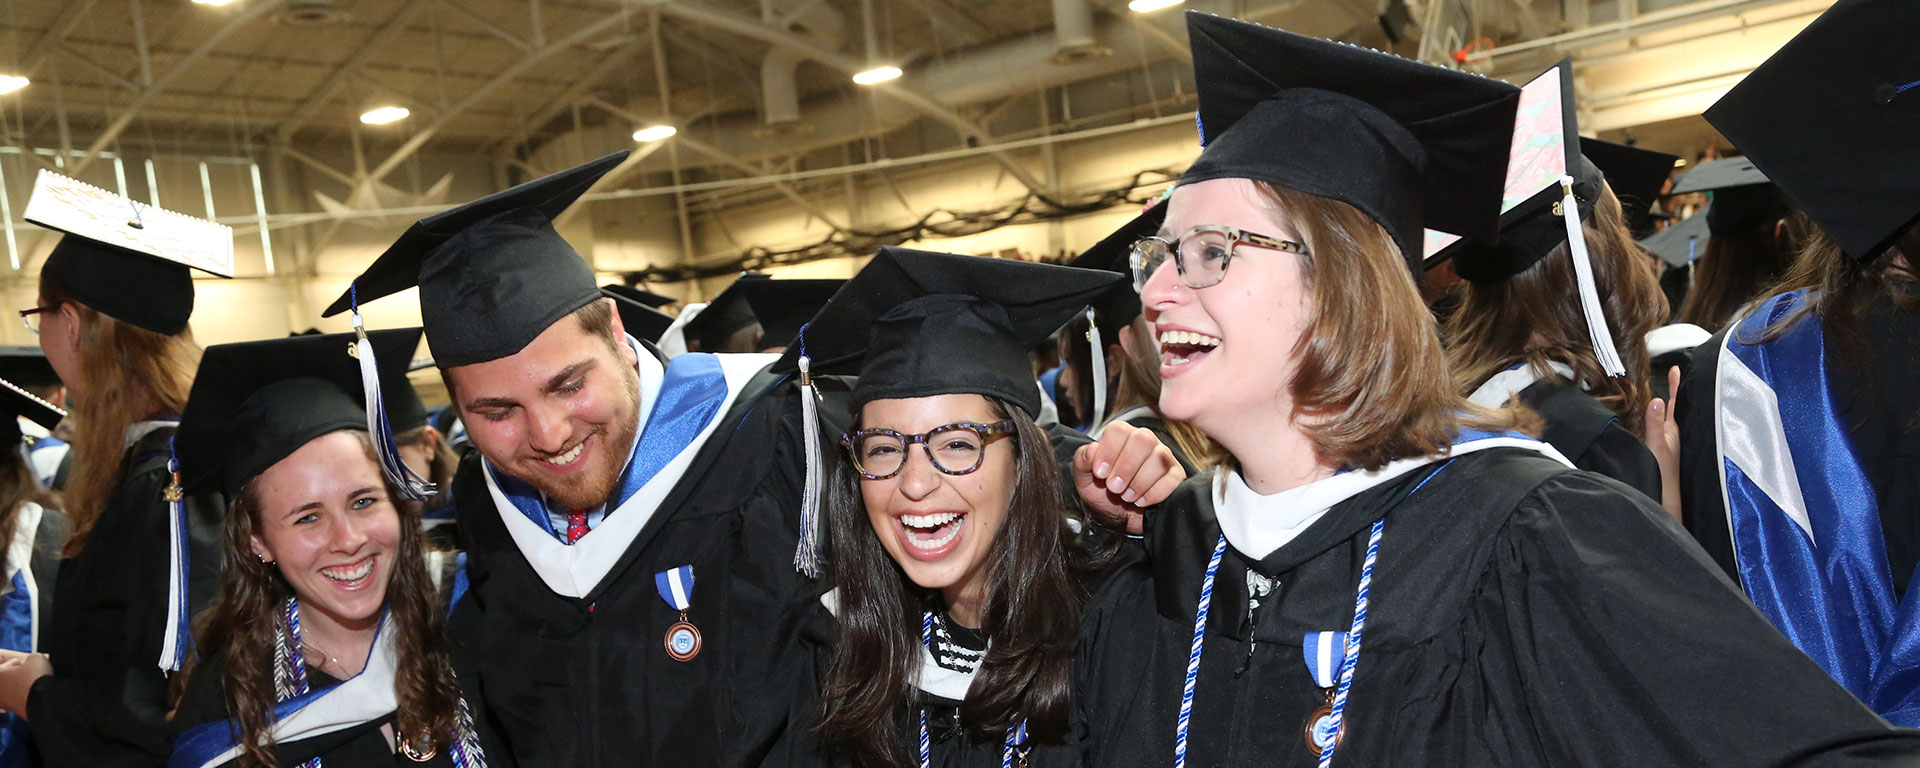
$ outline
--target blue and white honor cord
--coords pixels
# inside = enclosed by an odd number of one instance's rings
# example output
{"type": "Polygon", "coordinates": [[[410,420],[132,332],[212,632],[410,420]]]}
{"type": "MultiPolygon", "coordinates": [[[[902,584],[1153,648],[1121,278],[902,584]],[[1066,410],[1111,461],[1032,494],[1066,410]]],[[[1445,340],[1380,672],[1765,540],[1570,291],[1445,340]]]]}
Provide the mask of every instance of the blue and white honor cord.
{"type": "MultiPolygon", "coordinates": [[[[1326,742],[1318,758],[1320,768],[1328,768],[1338,745],[1344,712],[1361,646],[1361,641],[1367,610],[1369,588],[1384,527],[1384,518],[1375,521],[1371,529],[1355,600],[1354,618],[1345,643],[1345,652],[1340,668],[1338,685],[1332,705],[1326,742]]],[[[1226,540],[1223,534],[1215,547],[1206,570],[1197,607],[1194,631],[1177,722],[1174,767],[1186,768],[1190,722],[1213,588],[1226,548],[1226,540]]]]}
{"type": "MultiPolygon", "coordinates": [[[[1002,768],[1013,768],[1016,757],[1024,756],[1028,752],[1026,723],[1024,719],[1008,730],[1002,760],[1002,768]]],[[[919,713],[919,728],[918,739],[920,768],[931,768],[931,741],[926,707],[922,706],[919,713]]],[[[923,612],[922,637],[923,646],[931,650],[932,634],[934,618],[931,611],[923,612]]]]}

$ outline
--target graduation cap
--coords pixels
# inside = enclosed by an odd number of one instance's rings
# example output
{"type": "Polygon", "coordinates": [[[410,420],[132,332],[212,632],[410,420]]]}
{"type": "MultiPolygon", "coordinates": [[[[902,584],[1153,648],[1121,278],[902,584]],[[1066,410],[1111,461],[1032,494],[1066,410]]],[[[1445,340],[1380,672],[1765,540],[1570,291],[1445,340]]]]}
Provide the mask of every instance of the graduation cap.
{"type": "Polygon", "coordinates": [[[1190,11],[1186,15],[1197,84],[1203,152],[1181,177],[1181,183],[1224,178],[1242,178],[1271,183],[1351,204],[1383,226],[1417,272],[1420,261],[1423,226],[1491,242],[1498,233],[1499,200],[1520,89],[1504,82],[1420,63],[1377,51],[1294,34],[1254,24],[1190,11]]]}
{"type": "Polygon", "coordinates": [[[846,281],[835,279],[775,279],[771,280],[743,280],[736,284],[752,314],[764,329],[756,351],[764,351],[774,347],[790,346],[804,325],[819,311],[846,281]]]}
{"type": "Polygon", "coordinates": [[[1659,197],[1679,158],[1673,155],[1585,137],[1580,137],[1580,152],[1605,175],[1607,183],[1620,202],[1629,232],[1637,238],[1652,233],[1651,207],[1659,197]]]}
{"type": "Polygon", "coordinates": [[[195,302],[191,268],[224,277],[234,276],[231,227],[146,205],[42,168],[23,216],[30,222],[65,233],[42,266],[42,277],[89,307],[122,322],[163,335],[176,335],[186,329],[195,302]]]}
{"type": "Polygon", "coordinates": [[[1674,194],[1703,192],[1710,193],[1712,201],[1705,224],[1713,234],[1728,235],[1762,225],[1769,225],[1792,213],[1792,206],[1776,185],[1746,156],[1719,159],[1701,164],[1675,182],[1674,194]]]}
{"type": "Polygon", "coordinates": [[[17,418],[25,418],[50,431],[54,429],[66,415],[65,411],[53,404],[32,394],[10,380],[0,378],[0,406],[5,409],[5,418],[0,418],[0,443],[7,445],[17,445],[23,437],[17,418]]]}
{"type": "Polygon", "coordinates": [[[1704,252],[1711,235],[1709,224],[1711,210],[1720,203],[1716,202],[1692,216],[1671,225],[1665,229],[1638,242],[1640,247],[1658,257],[1672,267],[1679,268],[1688,266],[1704,252]]]}
{"type": "Polygon", "coordinates": [[[647,307],[657,309],[675,303],[678,299],[623,284],[609,284],[601,286],[602,293],[627,299],[647,307]]]}
{"type": "Polygon", "coordinates": [[[758,321],[741,288],[743,283],[772,279],[768,274],[754,272],[742,272],[730,286],[712,299],[697,315],[684,324],[685,334],[700,342],[702,352],[716,352],[734,334],[758,321]]]}
{"type": "Polygon", "coordinates": [[[1071,267],[1106,271],[1123,276],[1127,282],[1108,289],[1093,299],[1087,308],[1091,374],[1093,418],[1097,419],[1105,412],[1107,375],[1104,350],[1106,339],[1117,339],[1119,330],[1131,324],[1143,311],[1139,294],[1132,285],[1131,255],[1134,244],[1143,238],[1154,236],[1164,224],[1167,206],[1158,200],[1143,212],[1067,263],[1071,267]]]}
{"type": "Polygon", "coordinates": [[[1564,243],[1574,262],[1578,294],[1596,357],[1609,377],[1626,374],[1604,316],[1581,222],[1590,218],[1607,185],[1603,172],[1581,153],[1575,111],[1571,60],[1563,60],[1523,87],[1515,123],[1511,128],[1511,152],[1503,196],[1498,241],[1492,244],[1462,239],[1443,248],[1429,260],[1429,264],[1452,258],[1457,274],[1475,284],[1500,283],[1526,271],[1564,243]]]}
{"type": "Polygon", "coordinates": [[[1920,59],[1914,55],[1914,31],[1920,28],[1920,4],[1907,0],[1839,0],[1705,112],[1706,119],[1745,154],[1855,260],[1875,256],[1913,225],[1920,212],[1920,143],[1914,139],[1920,125],[1920,59]]]}
{"type": "Polygon", "coordinates": [[[625,150],[417,221],[369,267],[322,315],[331,316],[351,310],[358,319],[357,305],[417,286],[425,331],[441,367],[453,368],[515,355],[556,321],[602,296],[591,268],[553,228],[552,222],[594,183],[628,155],[625,150]]]}
{"type": "Polygon", "coordinates": [[[43,350],[36,345],[0,345],[0,379],[22,387],[45,387],[62,385],[62,381],[47,359],[43,350]]]}
{"type": "Polygon", "coordinates": [[[661,337],[674,322],[674,317],[659,311],[645,304],[630,298],[625,294],[612,290],[613,286],[602,286],[603,293],[614,301],[615,309],[619,314],[626,332],[649,343],[657,343],[661,337]]]}
{"type": "MultiPolygon", "coordinates": [[[[213,345],[204,351],[174,443],[184,488],[191,490],[219,489],[232,498],[253,478],[315,438],[337,430],[368,430],[364,392],[354,334],[343,333],[213,345]]],[[[366,332],[372,349],[387,370],[403,371],[421,337],[420,328],[366,332]]]]}

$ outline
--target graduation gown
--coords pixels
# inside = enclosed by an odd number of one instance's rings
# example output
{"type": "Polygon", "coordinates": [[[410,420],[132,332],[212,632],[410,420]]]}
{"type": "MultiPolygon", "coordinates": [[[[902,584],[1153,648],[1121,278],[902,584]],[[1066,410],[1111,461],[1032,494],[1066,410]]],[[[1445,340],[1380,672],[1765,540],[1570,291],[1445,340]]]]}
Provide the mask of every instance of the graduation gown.
{"type": "MultiPolygon", "coordinates": [[[[62,512],[27,501],[16,512],[12,545],[7,550],[9,578],[0,600],[0,647],[13,651],[30,652],[41,650],[36,640],[40,623],[44,622],[56,583],[60,553],[69,533],[69,524],[62,512]]],[[[11,714],[0,715],[0,767],[10,768],[30,763],[30,729],[28,723],[11,714]]]]}
{"type": "MultiPolygon", "coordinates": [[[[1497,407],[1508,399],[1496,396],[1500,390],[1513,389],[1512,397],[1517,398],[1540,415],[1544,423],[1541,440],[1551,445],[1578,468],[1608,476],[1638,490],[1657,503],[1662,499],[1661,476],[1657,461],[1639,437],[1621,425],[1613,412],[1577,385],[1534,377],[1530,367],[1524,365],[1493,376],[1472,395],[1473,402],[1488,407],[1497,407]]],[[[1562,368],[1562,377],[1572,377],[1572,370],[1562,368]]]]}
{"type": "MultiPolygon", "coordinates": [[[[121,464],[119,485],[103,509],[79,554],[60,562],[57,586],[42,633],[42,647],[51,657],[54,673],[34,682],[26,704],[39,764],[54,766],[153,766],[163,764],[169,751],[169,681],[157,665],[165,637],[169,570],[169,507],[161,495],[170,482],[168,445],[174,431],[170,425],[147,432],[128,449],[121,464]]],[[[218,581],[225,504],[219,494],[196,494],[186,497],[189,564],[189,611],[206,606],[218,581]]]]}
{"type": "MultiPolygon", "coordinates": [[[[476,717],[487,721],[515,761],[524,766],[735,765],[784,764],[802,760],[776,752],[806,747],[806,740],[781,738],[796,714],[808,711],[815,671],[798,637],[798,626],[817,605],[812,585],[793,568],[805,466],[800,391],[793,380],[764,369],[747,381],[719,423],[614,565],[582,599],[550,590],[517,545],[489,494],[478,454],[465,458],[454,482],[468,585],[449,622],[454,665],[476,717]],[[656,573],[691,565],[694,582],[687,616],[703,638],[697,656],[682,662],[669,655],[663,641],[680,616],[656,591],[656,573]]],[[[826,393],[822,422],[845,424],[843,390],[826,393]]],[[[509,754],[488,754],[491,764],[503,765],[509,754]]],[[[633,509],[609,512],[607,523],[633,509]]]]}
{"type": "MultiPolygon", "coordinates": [[[[1483,766],[1920,765],[1920,733],[1894,729],[1860,705],[1777,633],[1708,562],[1661,509],[1611,479],[1575,471],[1526,451],[1493,448],[1416,470],[1339,502],[1287,543],[1257,562],[1228,547],[1215,584],[1191,719],[1188,766],[1314,766],[1304,741],[1305,719],[1326,700],[1302,658],[1304,634],[1350,627],[1357,581],[1371,523],[1386,517],[1337,764],[1483,766]],[[1249,611],[1248,569],[1275,579],[1275,590],[1249,611]]],[[[1202,574],[1220,533],[1207,474],[1183,486],[1149,527],[1150,565],[1125,572],[1089,611],[1076,671],[1077,735],[1088,767],[1170,765],[1202,574]]]]}
{"type": "MultiPolygon", "coordinates": [[[[441,749],[428,761],[420,763],[398,753],[389,743],[381,728],[394,723],[395,715],[389,715],[350,728],[304,739],[274,743],[274,753],[279,765],[291,768],[320,757],[324,766],[423,766],[430,768],[455,768],[449,750],[441,749]]],[[[196,726],[231,718],[220,672],[225,666],[228,648],[224,647],[203,658],[199,670],[189,680],[173,722],[176,735],[196,726]]],[[[310,689],[317,690],[342,682],[309,664],[305,673],[310,689]]],[[[222,766],[238,765],[238,758],[218,764],[222,766]]],[[[259,662],[264,665],[270,661],[263,657],[259,662]]]]}

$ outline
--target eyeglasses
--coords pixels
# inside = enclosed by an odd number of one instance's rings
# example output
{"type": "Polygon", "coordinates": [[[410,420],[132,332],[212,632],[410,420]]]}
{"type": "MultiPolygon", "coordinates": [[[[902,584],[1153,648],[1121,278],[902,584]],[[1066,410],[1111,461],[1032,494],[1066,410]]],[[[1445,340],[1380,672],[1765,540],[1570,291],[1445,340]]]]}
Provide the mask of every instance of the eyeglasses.
{"type": "Polygon", "coordinates": [[[1196,226],[1180,238],[1172,240],[1159,237],[1148,237],[1138,240],[1132,247],[1130,260],[1136,292],[1142,291],[1154,272],[1171,257],[1184,284],[1191,288],[1205,288],[1220,283],[1239,245],[1249,245],[1307,255],[1307,247],[1302,243],[1244,231],[1234,227],[1221,225],[1196,226]]]}
{"type": "Polygon", "coordinates": [[[921,434],[904,434],[884,429],[864,429],[844,435],[843,441],[860,475],[870,480],[884,480],[896,476],[904,467],[909,446],[916,443],[921,444],[935,468],[946,475],[966,475],[982,467],[985,444],[994,437],[1014,434],[1013,421],[1003,420],[992,424],[960,423],[945,425],[921,434]]]}
{"type": "Polygon", "coordinates": [[[55,311],[62,305],[57,302],[46,306],[38,306],[31,309],[19,310],[18,312],[23,324],[36,338],[39,334],[37,326],[39,319],[35,316],[45,313],[55,311]]]}

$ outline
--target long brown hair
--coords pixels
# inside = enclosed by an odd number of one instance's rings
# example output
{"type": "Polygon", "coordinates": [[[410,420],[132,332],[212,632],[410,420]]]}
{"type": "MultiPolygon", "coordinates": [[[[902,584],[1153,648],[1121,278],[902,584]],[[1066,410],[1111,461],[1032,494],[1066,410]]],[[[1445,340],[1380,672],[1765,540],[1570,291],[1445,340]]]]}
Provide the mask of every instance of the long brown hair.
{"type": "MultiPolygon", "coordinates": [[[[60,504],[58,495],[40,485],[22,451],[16,446],[0,448],[0,545],[13,541],[20,508],[27,503],[32,502],[49,511],[57,510],[60,504]]],[[[26,567],[25,562],[16,565],[26,567]]]]}
{"type": "MultiPolygon", "coordinates": [[[[281,608],[294,591],[275,565],[263,562],[250,550],[260,511],[256,476],[232,500],[226,519],[226,561],[219,598],[195,621],[199,648],[208,649],[227,644],[224,667],[197,672],[221,674],[228,715],[235,721],[244,751],[239,758],[239,768],[277,767],[270,736],[273,709],[278,700],[273,679],[275,625],[282,621],[281,608]]],[[[436,751],[446,749],[453,737],[459,695],[442,639],[442,621],[423,560],[419,505],[405,501],[390,484],[385,488],[399,515],[400,538],[387,595],[396,643],[395,693],[398,703],[396,733],[403,737],[431,734],[436,751]]],[[[369,461],[378,462],[366,433],[355,431],[369,461]]]]}
{"type": "Polygon", "coordinates": [[[82,304],[52,282],[41,279],[40,292],[42,306],[63,304],[72,306],[78,316],[79,340],[77,347],[79,381],[66,382],[73,404],[72,470],[64,495],[71,531],[62,555],[71,558],[82,550],[92,527],[120,483],[127,427],[160,413],[180,413],[184,408],[201,354],[189,328],[174,336],[155,333],[112,318],[82,304]]]}
{"type": "MultiPolygon", "coordinates": [[[[1071,687],[1071,665],[1084,598],[1070,571],[1097,565],[1102,553],[1076,545],[1068,521],[1081,507],[1064,501],[1048,436],[1020,409],[989,399],[998,416],[1015,421],[1016,483],[1006,516],[986,556],[988,584],[981,619],[988,646],[959,714],[969,731],[993,739],[1024,717],[1031,737],[1039,741],[1057,740],[1066,730],[1071,687]]],[[[817,736],[865,768],[907,766],[899,730],[907,716],[920,655],[922,611],[935,597],[911,582],[875,537],[859,489],[860,478],[849,461],[841,460],[828,491],[828,527],[834,555],[828,582],[837,590],[839,636],[833,645],[818,708],[817,736]]]]}
{"type": "Polygon", "coordinates": [[[1695,325],[1715,333],[1732,320],[1739,308],[1768,288],[1785,274],[1800,251],[1807,245],[1814,229],[1804,215],[1790,215],[1785,218],[1747,227],[1741,231],[1713,235],[1708,241],[1705,252],[1693,265],[1691,283],[1676,321],[1695,325]]]}
{"type": "Polygon", "coordinates": [[[1294,226],[1310,251],[1298,258],[1312,302],[1310,320],[1295,347],[1296,370],[1289,386],[1300,426],[1321,459],[1340,466],[1373,470],[1397,459],[1436,454],[1448,448],[1463,426],[1490,431],[1525,430],[1536,423],[1523,411],[1484,409],[1467,402],[1446,374],[1447,361],[1432,318],[1420,296],[1400,248],[1377,222],[1347,203],[1264,182],[1254,182],[1264,201],[1294,226]]]}
{"type": "MultiPolygon", "coordinates": [[[[1110,350],[1118,350],[1118,365],[1108,366],[1110,389],[1106,413],[1092,415],[1089,421],[1095,428],[1117,414],[1136,407],[1148,408],[1162,423],[1180,450],[1199,472],[1218,463],[1220,449],[1202,432],[1188,423],[1165,418],[1158,405],[1163,382],[1159,374],[1160,359],[1151,324],[1141,314],[1112,337],[1103,337],[1102,344],[1110,350]],[[1119,334],[1131,334],[1133,351],[1129,353],[1119,338],[1119,334]]],[[[1073,383],[1086,403],[1091,404],[1091,342],[1086,331],[1090,324],[1084,315],[1077,315],[1061,331],[1063,359],[1075,372],[1073,383]]]]}
{"type": "Polygon", "coordinates": [[[1647,378],[1650,374],[1645,336],[1669,314],[1666,299],[1625,228],[1621,205],[1609,188],[1596,203],[1591,220],[1582,225],[1607,326],[1627,375],[1609,379],[1596,359],[1577,288],[1574,266],[1567,244],[1563,241],[1536,264],[1505,281],[1491,284],[1465,283],[1462,303],[1447,323],[1448,355],[1458,390],[1468,394],[1495,374],[1519,362],[1530,366],[1546,381],[1569,383],[1548,364],[1557,362],[1572,369],[1578,383],[1607,408],[1634,434],[1641,434],[1650,391],[1647,378]]]}

